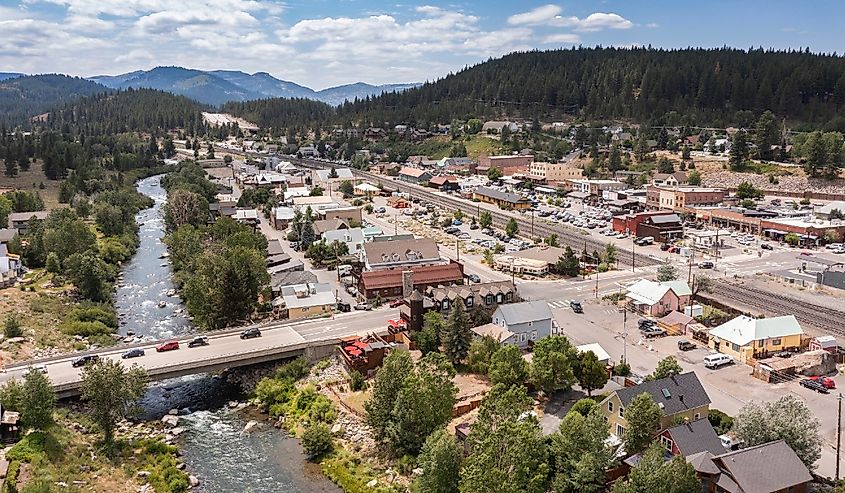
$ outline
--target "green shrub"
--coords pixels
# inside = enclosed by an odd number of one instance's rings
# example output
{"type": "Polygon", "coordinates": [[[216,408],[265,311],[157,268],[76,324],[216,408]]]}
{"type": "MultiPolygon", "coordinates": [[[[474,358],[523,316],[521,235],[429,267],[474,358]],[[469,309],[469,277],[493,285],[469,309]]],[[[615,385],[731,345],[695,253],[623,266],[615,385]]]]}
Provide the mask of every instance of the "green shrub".
{"type": "Polygon", "coordinates": [[[73,309],[68,315],[66,321],[95,322],[99,322],[108,327],[116,329],[118,325],[118,321],[116,313],[110,306],[102,304],[90,303],[85,303],[73,309]]]}
{"type": "Polygon", "coordinates": [[[63,452],[62,446],[51,433],[38,431],[27,434],[6,453],[7,460],[13,460],[30,463],[42,457],[51,460],[55,459],[61,456],[63,452]]]}
{"type": "Polygon", "coordinates": [[[101,322],[97,321],[92,322],[74,321],[62,323],[62,331],[70,335],[74,335],[87,336],[107,334],[111,333],[113,330],[101,322]]]}
{"type": "Polygon", "coordinates": [[[7,470],[7,474],[4,482],[2,488],[2,493],[17,493],[16,483],[18,476],[20,472],[21,463],[18,461],[11,461],[11,462],[7,470]]]}
{"type": "Polygon", "coordinates": [[[6,319],[4,325],[4,335],[6,339],[10,338],[19,337],[23,336],[23,328],[15,315],[9,315],[6,319]]]}
{"type": "Polygon", "coordinates": [[[717,434],[722,434],[730,430],[733,425],[733,418],[718,409],[710,409],[708,412],[708,419],[713,427],[717,434]]]}
{"type": "Polygon", "coordinates": [[[357,371],[352,371],[350,377],[350,389],[353,391],[363,391],[366,387],[366,382],[363,375],[357,371]]]}
{"type": "Polygon", "coordinates": [[[332,402],[325,396],[320,393],[312,403],[308,412],[309,420],[313,423],[319,422],[324,423],[333,423],[337,417],[337,412],[332,402]]]}
{"type": "Polygon", "coordinates": [[[304,431],[301,438],[301,443],[306,454],[313,460],[329,452],[333,447],[333,440],[330,429],[327,425],[320,423],[316,423],[307,427],[304,431]]]}
{"type": "Polygon", "coordinates": [[[629,364],[625,363],[620,363],[615,365],[613,369],[613,374],[620,376],[627,376],[631,375],[631,369],[629,364]]]}
{"type": "Polygon", "coordinates": [[[308,361],[305,357],[300,356],[292,361],[280,367],[276,372],[276,378],[283,379],[287,378],[292,381],[296,381],[308,375],[310,369],[310,365],[308,361]]]}
{"type": "Polygon", "coordinates": [[[292,395],[296,390],[292,381],[288,379],[268,378],[263,378],[256,387],[255,391],[255,395],[261,406],[265,408],[269,408],[275,404],[286,404],[292,395]]]}

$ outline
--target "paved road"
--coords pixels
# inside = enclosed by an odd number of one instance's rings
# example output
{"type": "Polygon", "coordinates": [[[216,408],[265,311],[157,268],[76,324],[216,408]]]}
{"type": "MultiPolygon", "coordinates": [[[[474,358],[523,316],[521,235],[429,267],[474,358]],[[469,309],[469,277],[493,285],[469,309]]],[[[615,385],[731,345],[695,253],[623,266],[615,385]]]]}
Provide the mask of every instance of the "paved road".
{"type": "MultiPolygon", "coordinates": [[[[334,339],[384,330],[387,324],[387,320],[396,316],[396,309],[385,308],[367,312],[353,312],[336,315],[333,319],[321,319],[270,326],[261,328],[262,336],[254,339],[240,340],[240,331],[209,335],[209,346],[187,348],[187,342],[194,336],[177,339],[180,341],[180,349],[160,353],[155,351],[156,343],[132,346],[145,349],[145,356],[124,360],[127,364],[137,364],[147,370],[156,370],[179,365],[195,363],[200,366],[202,361],[225,357],[247,359],[251,353],[270,350],[276,348],[282,352],[284,347],[308,342],[334,339]]],[[[53,384],[59,386],[78,382],[81,369],[72,367],[71,362],[77,355],[69,354],[51,359],[43,363],[53,384]]],[[[121,345],[93,352],[103,358],[119,360],[126,347],[121,345]]],[[[6,373],[0,374],[0,383],[8,380],[21,378],[26,368],[25,364],[8,368],[6,373]]]]}

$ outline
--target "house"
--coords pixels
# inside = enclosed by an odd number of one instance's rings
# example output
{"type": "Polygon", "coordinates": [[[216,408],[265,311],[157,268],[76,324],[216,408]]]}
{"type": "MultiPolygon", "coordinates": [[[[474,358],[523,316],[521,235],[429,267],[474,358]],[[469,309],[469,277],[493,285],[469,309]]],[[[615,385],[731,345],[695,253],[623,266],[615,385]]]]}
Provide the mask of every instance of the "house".
{"type": "Polygon", "coordinates": [[[504,344],[513,344],[525,349],[539,340],[551,335],[552,325],[552,313],[546,301],[529,301],[518,303],[500,305],[493,314],[491,324],[512,333],[500,342],[504,344]]]}
{"type": "MultiPolygon", "coordinates": [[[[464,277],[462,264],[457,262],[450,262],[442,264],[416,265],[400,269],[387,269],[362,272],[359,279],[358,289],[360,297],[369,300],[378,298],[385,299],[400,297],[406,295],[406,288],[418,291],[423,291],[430,287],[455,284],[462,281],[464,277]]],[[[365,246],[377,244],[382,242],[372,242],[365,246]]]]}
{"type": "Polygon", "coordinates": [[[334,207],[322,208],[316,211],[318,215],[324,220],[340,219],[344,221],[348,224],[358,224],[362,223],[362,213],[361,208],[352,206],[347,207],[335,206],[334,207]]]}
{"type": "Polygon", "coordinates": [[[669,454],[686,458],[702,452],[709,452],[714,455],[724,454],[725,449],[715,431],[706,416],[699,419],[682,423],[663,430],[658,436],[659,441],[669,454]]]}
{"type": "Polygon", "coordinates": [[[431,237],[412,239],[398,239],[387,241],[377,241],[366,243],[364,247],[366,257],[365,270],[369,271],[373,270],[404,269],[415,266],[426,265],[441,265],[449,262],[441,258],[437,244],[431,237]]]}
{"type": "Polygon", "coordinates": [[[461,300],[467,309],[478,307],[491,311],[497,308],[500,304],[511,303],[517,299],[515,285],[510,281],[495,281],[484,283],[449,286],[432,287],[427,289],[425,293],[432,302],[432,309],[440,312],[446,318],[457,301],[461,300]]]}
{"type": "Polygon", "coordinates": [[[753,358],[761,358],[778,351],[801,348],[801,340],[804,333],[800,325],[794,315],[757,319],[742,315],[710,330],[710,338],[709,347],[732,357],[739,362],[746,362],[753,358]]]}
{"type": "Polygon", "coordinates": [[[355,196],[362,196],[371,197],[380,193],[381,189],[378,187],[369,183],[363,182],[354,186],[353,192],[355,196]]]}
{"type": "Polygon", "coordinates": [[[334,219],[318,220],[313,222],[313,227],[315,234],[318,238],[322,238],[324,233],[329,232],[327,231],[344,230],[349,229],[349,224],[341,219],[334,219]]]}
{"type": "Polygon", "coordinates": [[[38,220],[42,220],[46,219],[48,215],[48,211],[35,211],[31,212],[14,212],[8,215],[8,227],[17,231],[18,234],[22,236],[26,234],[31,220],[35,219],[38,220]]]}
{"type": "Polygon", "coordinates": [[[294,208],[281,206],[273,209],[271,213],[272,224],[275,229],[280,230],[286,230],[294,218],[294,208]]]}
{"type": "Polygon", "coordinates": [[[397,195],[388,197],[386,202],[388,206],[396,209],[400,209],[409,208],[413,206],[412,202],[408,199],[402,196],[397,195]]]}
{"type": "Polygon", "coordinates": [[[286,286],[302,284],[313,284],[318,282],[317,276],[309,271],[294,271],[284,271],[272,273],[271,276],[270,286],[274,297],[280,296],[282,288],[286,286]]]}
{"type": "Polygon", "coordinates": [[[312,196],[307,196],[292,197],[292,200],[294,208],[298,208],[304,212],[309,206],[313,211],[318,212],[324,209],[330,209],[340,207],[330,196],[312,196]]]}
{"type": "Polygon", "coordinates": [[[302,157],[319,157],[319,151],[315,146],[311,145],[307,145],[299,148],[297,153],[302,157]]]}
{"type": "MultiPolygon", "coordinates": [[[[20,413],[15,411],[11,411],[6,408],[7,407],[0,402],[0,439],[5,443],[10,443],[18,440],[20,431],[20,427],[18,423],[20,418],[20,413]]],[[[9,466],[7,462],[5,466],[9,466]]]]}
{"type": "Polygon", "coordinates": [[[237,208],[235,212],[234,218],[237,222],[248,225],[255,226],[259,223],[258,210],[251,208],[237,208]]]}
{"type": "Polygon", "coordinates": [[[642,279],[628,286],[626,297],[630,306],[636,312],[657,317],[662,316],[672,311],[682,311],[683,307],[689,304],[692,292],[687,283],[683,281],[673,281],[659,282],[642,279]]]}
{"type": "Polygon", "coordinates": [[[674,187],[688,184],[687,174],[682,171],[677,171],[672,173],[657,173],[652,177],[652,186],[663,186],[674,187]]]}
{"type": "Polygon", "coordinates": [[[430,181],[432,177],[431,173],[423,169],[408,167],[404,167],[399,171],[398,176],[399,180],[417,184],[425,183],[430,181]]]}
{"type": "Polygon", "coordinates": [[[312,171],[315,175],[316,181],[323,183],[330,183],[336,181],[351,181],[355,179],[354,175],[350,169],[346,167],[342,168],[333,168],[337,176],[332,178],[331,173],[332,170],[321,169],[312,171]]]}
{"type": "Polygon", "coordinates": [[[637,226],[637,235],[641,237],[650,236],[656,241],[663,243],[668,242],[673,239],[682,237],[684,232],[684,227],[681,218],[676,214],[661,214],[648,216],[637,226]]]}
{"type": "Polygon", "coordinates": [[[282,305],[287,312],[289,319],[298,319],[329,314],[333,312],[337,301],[331,284],[327,283],[310,283],[285,286],[281,288],[281,295],[282,305]]]}
{"type": "Polygon", "coordinates": [[[543,275],[549,272],[555,272],[557,261],[564,255],[565,249],[559,247],[547,246],[538,246],[508,254],[500,255],[494,259],[494,267],[500,270],[535,275],[543,275]]]}
{"type": "Polygon", "coordinates": [[[428,182],[429,186],[439,189],[441,191],[454,191],[460,188],[459,184],[459,180],[456,176],[448,175],[439,175],[431,178],[428,182]]]}
{"type": "Polygon", "coordinates": [[[687,461],[691,463],[702,481],[703,491],[710,493],[803,493],[810,491],[810,484],[813,480],[811,473],[793,450],[782,439],[773,442],[757,445],[718,455],[714,455],[707,451],[687,457],[687,461]]]}
{"type": "Polygon", "coordinates": [[[363,232],[361,228],[347,228],[345,229],[331,230],[323,233],[322,238],[329,244],[335,241],[339,241],[346,244],[348,249],[348,254],[356,256],[361,261],[364,256],[364,246],[365,240],[363,232]]]}
{"type": "Polygon", "coordinates": [[[519,194],[509,192],[505,192],[495,189],[487,187],[477,187],[473,193],[473,200],[478,200],[484,202],[496,204],[500,209],[513,210],[529,209],[532,205],[531,201],[519,194]]]}
{"type": "Polygon", "coordinates": [[[482,129],[482,133],[487,134],[501,134],[506,127],[509,131],[514,132],[518,131],[519,127],[516,123],[508,121],[488,121],[483,124],[482,129]]]}
{"type": "Polygon", "coordinates": [[[695,322],[694,318],[678,311],[672,311],[658,320],[658,325],[662,328],[666,330],[669,335],[683,335],[687,334],[689,329],[695,322]]]}
{"type": "Polygon", "coordinates": [[[679,422],[686,420],[692,421],[707,417],[711,400],[694,372],[688,372],[642,383],[638,385],[615,390],[599,404],[599,408],[607,420],[611,433],[620,439],[624,434],[625,430],[628,426],[624,413],[625,408],[629,406],[635,397],[643,393],[649,394],[661,410],[659,432],[679,422]]]}

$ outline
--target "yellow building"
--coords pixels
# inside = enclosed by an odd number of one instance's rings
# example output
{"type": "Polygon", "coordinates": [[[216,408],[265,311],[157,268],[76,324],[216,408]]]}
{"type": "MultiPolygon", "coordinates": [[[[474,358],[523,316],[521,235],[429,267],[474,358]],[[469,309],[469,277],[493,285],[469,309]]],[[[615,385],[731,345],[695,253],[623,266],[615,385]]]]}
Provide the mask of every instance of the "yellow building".
{"type": "Polygon", "coordinates": [[[713,349],[733,357],[738,362],[746,362],[753,358],[764,358],[775,352],[801,347],[801,340],[804,333],[794,315],[760,319],[755,319],[744,315],[735,318],[721,325],[710,330],[710,337],[709,346],[713,349]]]}
{"type": "Polygon", "coordinates": [[[616,390],[603,400],[599,405],[601,411],[606,418],[610,429],[610,433],[621,439],[629,425],[625,417],[625,408],[629,406],[635,397],[643,393],[649,394],[661,409],[662,413],[659,429],[655,430],[656,433],[686,419],[693,421],[707,416],[711,400],[693,371],[657,380],[643,382],[639,385],[616,390]]]}

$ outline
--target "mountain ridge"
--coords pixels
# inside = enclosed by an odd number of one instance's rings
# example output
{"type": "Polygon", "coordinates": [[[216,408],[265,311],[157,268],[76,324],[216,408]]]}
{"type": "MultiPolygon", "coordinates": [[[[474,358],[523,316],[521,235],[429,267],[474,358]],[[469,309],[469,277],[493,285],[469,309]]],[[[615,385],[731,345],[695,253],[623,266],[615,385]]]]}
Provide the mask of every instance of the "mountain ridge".
{"type": "Polygon", "coordinates": [[[175,66],[159,66],[149,70],[140,70],[114,75],[99,75],[86,78],[112,89],[141,88],[151,88],[186,96],[203,103],[219,106],[228,102],[240,102],[258,99],[277,98],[303,98],[316,100],[337,106],[347,101],[380,95],[386,92],[399,91],[419,86],[418,83],[375,85],[359,82],[332,87],[318,91],[296,83],[279,79],[263,71],[250,74],[235,70],[214,70],[206,71],[175,66]]]}

